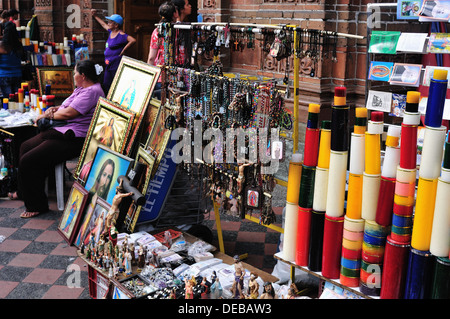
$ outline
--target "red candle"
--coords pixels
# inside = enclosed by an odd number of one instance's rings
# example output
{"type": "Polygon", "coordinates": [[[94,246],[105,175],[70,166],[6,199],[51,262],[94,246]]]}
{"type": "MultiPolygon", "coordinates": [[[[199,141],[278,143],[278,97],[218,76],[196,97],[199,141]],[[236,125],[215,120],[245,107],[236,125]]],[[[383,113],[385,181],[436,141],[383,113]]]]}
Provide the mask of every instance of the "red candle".
{"type": "Polygon", "coordinates": [[[342,245],[343,231],[343,226],[344,216],[338,217],[331,217],[325,214],[324,229],[323,249],[322,260],[322,275],[327,278],[332,279],[338,279],[340,276],[340,266],[342,245]]]}
{"type": "Polygon", "coordinates": [[[296,259],[295,261],[297,265],[302,266],[308,266],[309,251],[311,222],[311,214],[312,208],[307,208],[299,207],[298,212],[297,242],[296,243],[296,259]]]}
{"type": "Polygon", "coordinates": [[[416,168],[417,148],[417,131],[418,129],[416,125],[408,125],[402,124],[401,129],[401,138],[400,153],[400,157],[399,164],[401,168],[408,169],[412,169],[416,168]]]}
{"type": "Polygon", "coordinates": [[[407,270],[408,257],[411,245],[394,241],[389,235],[388,235],[385,250],[385,254],[383,266],[381,290],[380,295],[380,299],[402,299],[405,287],[405,283],[407,270]]]}
{"type": "Polygon", "coordinates": [[[392,219],[394,196],[395,192],[396,178],[389,178],[381,177],[379,193],[375,221],[380,225],[384,226],[388,226],[392,223],[392,219]]]}

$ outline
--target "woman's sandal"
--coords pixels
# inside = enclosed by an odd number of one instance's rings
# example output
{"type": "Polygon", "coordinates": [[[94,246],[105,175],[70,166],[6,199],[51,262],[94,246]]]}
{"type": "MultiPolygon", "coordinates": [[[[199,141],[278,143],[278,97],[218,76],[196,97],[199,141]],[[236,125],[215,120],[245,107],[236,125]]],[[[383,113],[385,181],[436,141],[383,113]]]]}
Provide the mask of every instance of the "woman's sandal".
{"type": "Polygon", "coordinates": [[[31,218],[36,216],[39,215],[39,212],[31,212],[25,211],[21,213],[20,216],[22,218],[31,218]]]}
{"type": "Polygon", "coordinates": [[[8,195],[9,199],[12,200],[17,200],[19,199],[17,193],[18,192],[9,192],[8,195]]]}

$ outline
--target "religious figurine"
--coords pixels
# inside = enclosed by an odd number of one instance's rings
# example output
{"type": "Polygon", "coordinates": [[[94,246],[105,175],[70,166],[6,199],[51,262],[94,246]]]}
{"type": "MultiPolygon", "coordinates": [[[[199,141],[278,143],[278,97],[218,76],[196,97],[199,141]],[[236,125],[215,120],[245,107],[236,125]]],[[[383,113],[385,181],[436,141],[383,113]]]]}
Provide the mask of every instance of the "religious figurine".
{"type": "Polygon", "coordinates": [[[185,278],[185,299],[193,299],[193,291],[194,285],[195,287],[194,281],[191,277],[191,279],[185,278]]]}
{"type": "Polygon", "coordinates": [[[259,299],[275,299],[275,292],[271,283],[269,282],[265,282],[263,288],[264,286],[264,290],[259,299]]]}
{"type": "Polygon", "coordinates": [[[131,253],[129,249],[127,249],[124,255],[124,260],[125,274],[127,275],[131,275],[132,273],[132,266],[131,261],[132,257],[131,253]]]}
{"type": "Polygon", "coordinates": [[[206,277],[204,277],[203,276],[202,281],[200,284],[202,292],[201,293],[201,299],[206,299],[208,298],[209,290],[209,286],[207,282],[206,277]]]}
{"type": "Polygon", "coordinates": [[[123,191],[123,180],[121,180],[119,184],[116,188],[116,194],[113,198],[112,203],[110,209],[109,209],[105,219],[106,220],[106,224],[105,225],[107,230],[111,225],[111,221],[114,220],[112,219],[117,220],[119,213],[119,206],[121,202],[124,197],[132,196],[134,194],[131,192],[125,193],[121,192],[123,191]]]}
{"type": "Polygon", "coordinates": [[[258,299],[259,295],[259,284],[257,281],[258,275],[252,272],[250,275],[250,278],[248,284],[248,299],[258,299]]]}
{"type": "Polygon", "coordinates": [[[139,246],[138,255],[138,269],[140,270],[144,268],[145,264],[146,255],[145,252],[145,248],[141,245],[139,246]]]}
{"type": "Polygon", "coordinates": [[[220,282],[218,277],[217,276],[211,281],[213,282],[210,288],[210,295],[211,299],[220,299],[222,296],[222,292],[223,290],[220,282]]]}
{"type": "Polygon", "coordinates": [[[295,296],[295,292],[293,288],[289,288],[288,291],[288,293],[285,299],[293,299],[297,298],[295,296]]]}
{"type": "Polygon", "coordinates": [[[238,255],[236,255],[232,258],[234,258],[235,275],[235,279],[232,288],[234,291],[234,299],[238,299],[242,298],[242,293],[244,286],[243,278],[244,278],[245,273],[245,269],[242,264],[238,255]]]}
{"type": "Polygon", "coordinates": [[[240,194],[242,191],[244,187],[245,177],[245,167],[252,165],[252,163],[241,163],[243,164],[239,164],[238,172],[237,185],[237,192],[240,194]]]}
{"type": "Polygon", "coordinates": [[[131,264],[132,266],[136,266],[137,264],[136,258],[135,251],[134,243],[130,243],[128,249],[129,252],[131,256],[131,264]]]}

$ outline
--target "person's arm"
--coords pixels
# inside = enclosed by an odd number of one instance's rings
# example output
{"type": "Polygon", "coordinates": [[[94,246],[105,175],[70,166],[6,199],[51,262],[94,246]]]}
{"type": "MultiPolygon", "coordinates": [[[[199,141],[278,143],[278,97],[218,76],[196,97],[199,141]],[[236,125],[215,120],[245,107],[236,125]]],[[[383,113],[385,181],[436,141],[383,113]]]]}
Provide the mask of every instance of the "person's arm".
{"type": "Polygon", "coordinates": [[[127,39],[128,42],[121,52],[120,55],[124,55],[124,52],[130,47],[135,44],[136,40],[136,39],[129,35],[128,34],[127,39]]]}
{"type": "Polygon", "coordinates": [[[36,121],[42,118],[45,118],[57,120],[69,120],[74,118],[80,115],[80,113],[72,107],[69,106],[65,108],[55,107],[48,108],[45,112],[37,116],[36,121]]]}
{"type": "Polygon", "coordinates": [[[158,51],[158,49],[156,49],[150,48],[149,54],[148,58],[147,63],[151,65],[154,65],[158,51]]]}
{"type": "Polygon", "coordinates": [[[105,30],[109,30],[108,24],[99,17],[97,15],[97,10],[95,9],[91,9],[91,14],[97,21],[105,30]]]}

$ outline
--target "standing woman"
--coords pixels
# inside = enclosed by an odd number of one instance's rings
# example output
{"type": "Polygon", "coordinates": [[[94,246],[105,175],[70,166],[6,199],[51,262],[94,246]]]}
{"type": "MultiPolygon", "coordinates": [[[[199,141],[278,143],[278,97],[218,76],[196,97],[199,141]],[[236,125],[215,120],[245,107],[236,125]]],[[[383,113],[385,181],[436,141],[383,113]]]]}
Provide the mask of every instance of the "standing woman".
{"type": "MultiPolygon", "coordinates": [[[[164,41],[163,37],[159,37],[158,32],[158,28],[155,28],[152,33],[150,43],[149,54],[148,58],[147,63],[154,66],[160,65],[164,65],[164,41]]],[[[175,23],[178,17],[178,13],[174,4],[168,1],[166,1],[159,6],[158,13],[161,18],[160,23],[175,23]]],[[[159,77],[158,81],[155,86],[154,95],[160,100],[161,88],[161,77],[159,77]]]]}
{"type": "Polygon", "coordinates": [[[20,216],[24,218],[29,218],[45,212],[49,209],[47,196],[45,192],[45,180],[49,172],[58,164],[80,155],[89,126],[99,98],[105,96],[98,79],[101,70],[100,66],[89,60],[82,60],[76,64],[74,72],[74,82],[77,88],[60,106],[48,108],[45,112],[37,117],[37,121],[44,119],[60,121],[66,124],[45,130],[21,144],[19,155],[18,174],[18,192],[8,194],[11,199],[23,199],[26,209],[20,216]]]}
{"type": "Polygon", "coordinates": [[[125,33],[121,30],[123,23],[123,19],[120,15],[116,14],[106,17],[107,23],[97,16],[97,10],[92,8],[91,13],[92,15],[104,29],[108,31],[109,33],[104,54],[105,58],[105,64],[106,66],[104,74],[103,85],[104,92],[108,92],[120,63],[122,57],[127,49],[133,45],[137,41],[133,37],[125,33]]]}

